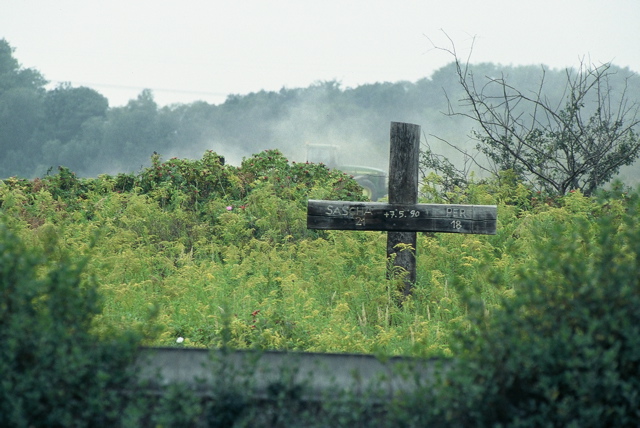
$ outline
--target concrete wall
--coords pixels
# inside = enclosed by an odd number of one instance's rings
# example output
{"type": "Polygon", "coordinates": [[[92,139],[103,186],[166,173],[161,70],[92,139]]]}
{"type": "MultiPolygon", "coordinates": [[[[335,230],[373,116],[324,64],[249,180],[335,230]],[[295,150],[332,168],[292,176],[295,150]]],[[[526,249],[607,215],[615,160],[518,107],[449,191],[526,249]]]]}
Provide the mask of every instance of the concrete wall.
{"type": "Polygon", "coordinates": [[[409,392],[432,381],[438,372],[446,369],[447,363],[439,360],[423,360],[394,357],[384,361],[369,355],[280,352],[270,351],[227,351],[185,348],[144,348],[138,362],[141,378],[165,385],[178,382],[195,385],[205,394],[212,388],[233,386],[245,389],[250,388],[252,393],[260,396],[268,394],[269,389],[300,385],[307,399],[338,394],[374,395],[381,399],[388,399],[401,392],[409,392]]]}

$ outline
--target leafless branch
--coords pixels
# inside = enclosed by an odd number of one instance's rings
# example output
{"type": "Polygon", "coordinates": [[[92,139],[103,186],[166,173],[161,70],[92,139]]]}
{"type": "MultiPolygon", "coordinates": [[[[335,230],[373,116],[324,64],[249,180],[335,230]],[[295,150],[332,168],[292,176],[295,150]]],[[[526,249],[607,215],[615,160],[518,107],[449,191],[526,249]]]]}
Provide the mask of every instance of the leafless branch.
{"type": "MultiPolygon", "coordinates": [[[[523,179],[547,191],[563,194],[576,187],[589,194],[612,177],[622,165],[633,163],[640,155],[640,142],[637,131],[640,121],[638,103],[629,103],[626,96],[627,80],[617,103],[610,83],[611,65],[588,66],[581,62],[578,70],[566,70],[566,83],[558,101],[551,101],[545,94],[546,71],[543,67],[540,81],[535,90],[525,93],[508,83],[504,73],[498,77],[486,76],[478,80],[470,65],[474,37],[469,55],[464,61],[459,57],[452,39],[445,33],[451,47],[433,47],[452,55],[458,80],[465,97],[454,104],[447,94],[447,115],[473,119],[480,128],[474,134],[478,141],[477,150],[485,155],[490,165],[480,169],[496,173],[501,170],[512,169],[523,179]]],[[[471,159],[479,167],[475,157],[443,140],[439,139],[471,159]]]]}

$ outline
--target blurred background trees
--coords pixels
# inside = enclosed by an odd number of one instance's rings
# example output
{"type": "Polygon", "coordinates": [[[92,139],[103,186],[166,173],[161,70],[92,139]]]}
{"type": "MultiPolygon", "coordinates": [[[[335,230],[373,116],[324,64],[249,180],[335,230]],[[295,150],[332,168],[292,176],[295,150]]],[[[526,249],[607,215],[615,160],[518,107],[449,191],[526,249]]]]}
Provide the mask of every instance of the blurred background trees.
{"type": "Polygon", "coordinates": [[[565,86],[551,92],[545,88],[545,69],[541,71],[537,91],[526,91],[508,81],[502,72],[480,78],[456,57],[456,74],[464,91],[463,105],[468,108],[468,112],[457,113],[473,120],[478,127],[474,134],[478,142],[477,150],[484,155],[482,168],[496,176],[502,171],[511,170],[520,179],[547,193],[562,194],[578,189],[588,195],[604,184],[608,183],[621,167],[635,162],[640,155],[640,136],[637,129],[640,122],[638,102],[628,99],[626,81],[620,91],[614,91],[614,73],[611,64],[596,66],[583,65],[577,70],[567,70],[565,86]]]}
{"type": "Polygon", "coordinates": [[[539,189],[560,194],[577,187],[587,194],[620,172],[628,184],[638,183],[638,172],[626,166],[638,158],[637,115],[640,81],[631,71],[611,65],[577,70],[544,70],[532,65],[515,67],[484,63],[471,66],[455,61],[417,82],[385,82],[344,89],[337,81],[318,82],[306,88],[292,88],[229,96],[225,102],[214,106],[203,101],[159,107],[151,91],[146,89],[124,106],[109,106],[106,98],[93,89],[62,84],[50,89],[40,71],[21,67],[6,39],[0,42],[0,178],[15,176],[27,178],[41,177],[63,165],[85,178],[101,174],[134,173],[147,166],[154,151],[170,157],[198,158],[207,150],[214,150],[235,165],[255,153],[275,148],[294,161],[306,161],[305,143],[340,145],[343,163],[388,168],[388,122],[400,120],[420,124],[425,134],[425,155],[422,162],[425,172],[435,171],[451,184],[463,182],[471,170],[487,175],[510,169],[539,189]]]}
{"type": "Polygon", "coordinates": [[[640,155],[640,105],[638,97],[636,77],[607,63],[600,65],[581,63],[577,69],[567,69],[561,72],[541,68],[535,74],[530,67],[524,73],[511,73],[506,69],[487,64],[473,65],[459,57],[452,42],[452,47],[435,47],[450,54],[453,60],[448,73],[456,77],[459,86],[447,95],[449,116],[466,118],[473,123],[472,137],[476,144],[473,149],[455,142],[443,141],[466,158],[465,168],[458,168],[447,158],[428,147],[423,154],[422,167],[439,171],[445,178],[445,185],[450,187],[466,181],[470,164],[494,177],[509,171],[519,180],[546,194],[561,195],[577,189],[588,195],[610,182],[620,171],[622,167],[634,164],[640,155]]]}

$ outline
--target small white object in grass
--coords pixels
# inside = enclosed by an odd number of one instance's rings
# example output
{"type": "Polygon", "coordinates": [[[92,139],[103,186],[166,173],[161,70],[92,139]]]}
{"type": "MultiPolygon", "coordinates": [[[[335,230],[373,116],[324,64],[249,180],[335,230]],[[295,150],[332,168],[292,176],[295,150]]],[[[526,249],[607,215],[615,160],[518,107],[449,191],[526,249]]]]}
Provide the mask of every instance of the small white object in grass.
{"type": "Polygon", "coordinates": [[[178,337],[176,341],[178,343],[182,343],[184,340],[184,338],[182,337],[178,337]]]}

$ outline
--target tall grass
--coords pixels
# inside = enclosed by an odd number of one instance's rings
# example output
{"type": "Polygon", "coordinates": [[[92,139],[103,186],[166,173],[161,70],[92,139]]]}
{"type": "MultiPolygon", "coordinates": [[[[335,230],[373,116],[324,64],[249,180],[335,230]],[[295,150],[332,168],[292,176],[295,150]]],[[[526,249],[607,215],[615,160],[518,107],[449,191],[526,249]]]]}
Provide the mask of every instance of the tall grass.
{"type": "Polygon", "coordinates": [[[498,235],[419,234],[416,251],[418,274],[413,294],[400,305],[398,287],[402,280],[402,272],[387,280],[386,237],[383,232],[313,231],[305,229],[306,200],[311,197],[348,200],[360,199],[358,184],[342,173],[311,164],[291,164],[276,151],[267,151],[245,160],[240,168],[219,165],[218,157],[210,154],[197,161],[154,159],[154,165],[137,176],[101,176],[95,179],[78,179],[68,173],[31,181],[12,179],[0,183],[0,206],[3,222],[33,246],[46,246],[47,234],[59,235],[58,246],[79,256],[89,255],[86,273],[96,279],[105,304],[93,325],[98,333],[144,325],[158,334],[147,339],[147,345],[219,347],[223,328],[230,326],[230,344],[238,348],[281,349],[326,352],[359,352],[392,355],[450,355],[452,334],[473,328],[467,320],[463,294],[471,290],[481,298],[488,313],[513,291],[514,273],[531,261],[534,240],[553,239],[553,224],[592,219],[603,209],[622,209],[617,197],[601,202],[573,193],[560,200],[541,198],[517,184],[478,183],[455,197],[465,203],[498,204],[498,235]]]}

